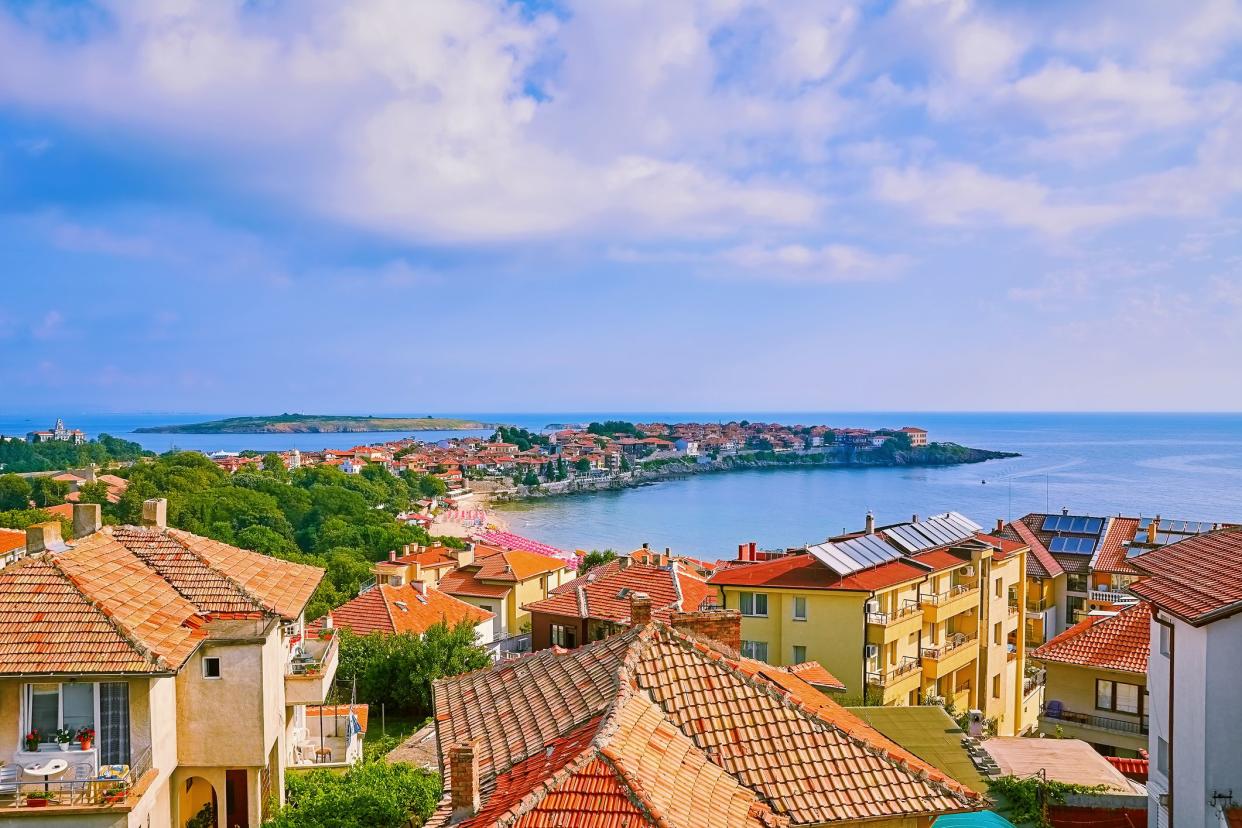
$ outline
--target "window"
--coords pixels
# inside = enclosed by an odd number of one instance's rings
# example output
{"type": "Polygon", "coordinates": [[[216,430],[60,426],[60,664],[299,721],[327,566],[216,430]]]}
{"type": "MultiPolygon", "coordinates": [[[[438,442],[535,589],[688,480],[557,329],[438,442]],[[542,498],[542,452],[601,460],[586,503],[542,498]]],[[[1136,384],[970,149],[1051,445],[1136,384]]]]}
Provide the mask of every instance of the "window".
{"type": "Polygon", "coordinates": [[[573,649],[576,645],[574,628],[566,625],[552,624],[550,628],[551,633],[550,638],[553,645],[568,649],[573,649]]]}
{"type": "Polygon", "coordinates": [[[1169,773],[1169,743],[1163,738],[1158,737],[1157,742],[1157,768],[1160,773],[1167,777],[1169,773]]]}
{"type": "Polygon", "coordinates": [[[56,739],[56,731],[62,727],[76,732],[85,727],[95,728],[97,717],[97,702],[98,684],[91,682],[70,682],[66,683],[41,683],[25,685],[23,694],[22,729],[23,734],[32,730],[38,731],[42,743],[53,743],[56,739]]]}
{"type": "Polygon", "coordinates": [[[220,657],[203,657],[202,662],[202,675],[204,679],[221,679],[220,657]]]}
{"type": "Polygon", "coordinates": [[[805,597],[795,596],[793,600],[793,620],[798,621],[803,621],[807,620],[807,603],[805,597]]]}
{"type": "Polygon", "coordinates": [[[992,697],[998,699],[1001,697],[1001,676],[998,674],[992,677],[992,697]]]}
{"type": "Polygon", "coordinates": [[[1170,655],[1170,632],[1169,628],[1163,624],[1159,624],[1159,652],[1166,657],[1170,655]]]}
{"type": "Polygon", "coordinates": [[[741,652],[744,657],[766,662],[768,653],[768,647],[767,642],[759,641],[751,641],[743,640],[741,643],[741,652]]]}
{"type": "Polygon", "coordinates": [[[1142,712],[1143,704],[1142,698],[1143,692],[1139,685],[1105,680],[1096,680],[1096,709],[1138,715],[1142,712]]]}
{"type": "Polygon", "coordinates": [[[1003,634],[1001,622],[995,622],[993,630],[993,643],[998,645],[1002,643],[1002,638],[1003,634]]]}
{"type": "Polygon", "coordinates": [[[1003,593],[1003,579],[998,577],[994,582],[994,595],[998,598],[1002,597],[1003,593]]]}
{"type": "Polygon", "coordinates": [[[740,611],[743,616],[757,616],[766,617],[768,613],[768,594],[760,593],[741,592],[740,595],[740,611]]]}
{"type": "Polygon", "coordinates": [[[793,664],[803,664],[806,660],[806,647],[802,645],[793,645],[793,664]]]}

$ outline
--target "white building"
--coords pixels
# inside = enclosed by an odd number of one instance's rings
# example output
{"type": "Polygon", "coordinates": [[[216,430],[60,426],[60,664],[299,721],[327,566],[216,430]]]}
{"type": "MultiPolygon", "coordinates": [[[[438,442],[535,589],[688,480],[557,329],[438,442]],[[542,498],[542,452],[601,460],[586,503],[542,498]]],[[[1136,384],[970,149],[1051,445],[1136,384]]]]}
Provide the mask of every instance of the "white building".
{"type": "Polygon", "coordinates": [[[1148,675],[1150,728],[1149,737],[1148,828],[1221,828],[1240,816],[1233,804],[1242,799],[1242,529],[1229,529],[1190,538],[1133,558],[1131,562],[1144,576],[1129,589],[1154,605],[1148,675]]]}

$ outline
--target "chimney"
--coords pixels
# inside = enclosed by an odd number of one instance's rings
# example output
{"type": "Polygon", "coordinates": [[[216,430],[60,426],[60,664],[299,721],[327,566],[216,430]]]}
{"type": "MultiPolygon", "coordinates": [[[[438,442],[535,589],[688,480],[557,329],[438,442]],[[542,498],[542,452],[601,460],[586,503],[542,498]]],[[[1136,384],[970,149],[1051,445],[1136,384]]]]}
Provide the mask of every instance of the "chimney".
{"type": "Polygon", "coordinates": [[[26,530],[26,554],[33,555],[45,552],[59,552],[64,551],[68,548],[61,537],[61,524],[57,521],[50,521],[29,526],[26,530]]]}
{"type": "Polygon", "coordinates": [[[875,520],[872,512],[868,511],[866,515],[865,526],[865,534],[870,535],[875,534],[875,520]]]}
{"type": "Polygon", "coordinates": [[[450,803],[452,810],[452,821],[457,822],[475,815],[478,811],[480,804],[478,774],[478,760],[474,742],[461,742],[449,745],[450,803]]]}
{"type": "Polygon", "coordinates": [[[737,561],[745,561],[749,560],[748,556],[749,546],[743,543],[738,545],[738,554],[737,561]]]}
{"type": "Polygon", "coordinates": [[[142,525],[147,526],[151,526],[162,529],[167,527],[167,500],[163,498],[149,499],[143,502],[142,515],[142,525]]]}
{"type": "Polygon", "coordinates": [[[325,617],[324,625],[324,629],[333,629],[334,620],[330,611],[325,617]]]}
{"type": "Polygon", "coordinates": [[[740,650],[741,636],[741,616],[738,610],[731,609],[690,612],[676,612],[671,614],[671,626],[694,637],[718,643],[735,652],[740,650]]]}
{"type": "Polygon", "coordinates": [[[631,626],[643,626],[650,622],[651,618],[651,600],[648,594],[644,592],[634,592],[630,594],[631,614],[631,626]]]}
{"type": "Polygon", "coordinates": [[[646,550],[650,548],[649,546],[649,542],[644,542],[642,545],[642,549],[646,550]]]}
{"type": "Polygon", "coordinates": [[[996,527],[995,531],[998,535],[1004,531],[1004,527],[1005,523],[1003,518],[997,518],[996,523],[996,527]]]}
{"type": "Polygon", "coordinates": [[[413,580],[410,584],[422,597],[426,598],[426,584],[419,580],[413,580]]]}
{"type": "Polygon", "coordinates": [[[617,562],[621,570],[627,569],[633,562],[633,558],[629,555],[618,556],[617,562]]]}
{"type": "Polygon", "coordinates": [[[919,515],[916,513],[912,515],[912,523],[918,523],[919,521],[919,515]]]}
{"type": "Polygon", "coordinates": [[[391,562],[395,562],[397,556],[395,550],[389,550],[388,560],[391,562]]]}
{"type": "Polygon", "coordinates": [[[474,563],[475,558],[474,547],[473,543],[468,543],[466,548],[461,550],[456,550],[456,560],[459,567],[469,566],[474,563]]]}
{"type": "Polygon", "coordinates": [[[1068,515],[1069,509],[1068,511],[1068,507],[1063,506],[1061,510],[1061,514],[1064,516],[1068,515]]]}
{"type": "Polygon", "coordinates": [[[402,555],[405,556],[410,554],[410,545],[405,543],[402,547],[402,555]]]}
{"type": "Polygon", "coordinates": [[[101,508],[99,504],[87,503],[75,503],[72,508],[73,522],[73,536],[76,540],[99,531],[101,527],[101,508]]]}
{"type": "Polygon", "coordinates": [[[1160,517],[1158,514],[1149,524],[1147,528],[1147,543],[1153,545],[1156,543],[1156,539],[1159,528],[1160,517]]]}
{"type": "Polygon", "coordinates": [[[753,562],[758,560],[757,551],[757,542],[752,541],[748,543],[749,560],[753,562]]]}

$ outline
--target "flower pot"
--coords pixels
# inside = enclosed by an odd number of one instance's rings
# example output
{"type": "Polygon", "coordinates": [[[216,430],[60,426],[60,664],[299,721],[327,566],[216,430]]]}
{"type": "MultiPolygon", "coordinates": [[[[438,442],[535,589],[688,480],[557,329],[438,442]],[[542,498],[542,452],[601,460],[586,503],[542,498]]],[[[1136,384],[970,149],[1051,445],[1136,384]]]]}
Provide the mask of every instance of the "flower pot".
{"type": "Polygon", "coordinates": [[[28,797],[26,801],[26,806],[30,808],[38,808],[47,807],[49,800],[42,798],[30,798],[28,797]]]}
{"type": "Polygon", "coordinates": [[[88,739],[81,739],[80,742],[80,746],[83,751],[90,750],[92,745],[92,740],[88,739]]]}
{"type": "Polygon", "coordinates": [[[103,795],[103,802],[106,804],[116,804],[124,802],[127,795],[123,792],[119,793],[111,793],[103,795]]]}
{"type": "Polygon", "coordinates": [[[67,752],[70,748],[70,742],[60,742],[58,744],[60,751],[67,752]]]}

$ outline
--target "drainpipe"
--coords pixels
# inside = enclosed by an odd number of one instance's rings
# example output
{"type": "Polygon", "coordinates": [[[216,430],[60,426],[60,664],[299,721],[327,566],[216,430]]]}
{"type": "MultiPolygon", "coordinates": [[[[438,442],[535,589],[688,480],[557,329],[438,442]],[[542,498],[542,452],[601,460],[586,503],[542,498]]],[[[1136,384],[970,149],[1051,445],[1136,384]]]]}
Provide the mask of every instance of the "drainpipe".
{"type": "Polygon", "coordinates": [[[1172,622],[1161,619],[1158,608],[1153,617],[1157,624],[1168,629],[1169,637],[1168,656],[1169,660],[1168,671],[1168,708],[1167,712],[1168,726],[1168,770],[1167,774],[1168,786],[1167,798],[1168,806],[1169,825],[1176,825],[1174,818],[1174,709],[1175,627],[1172,622]]]}

